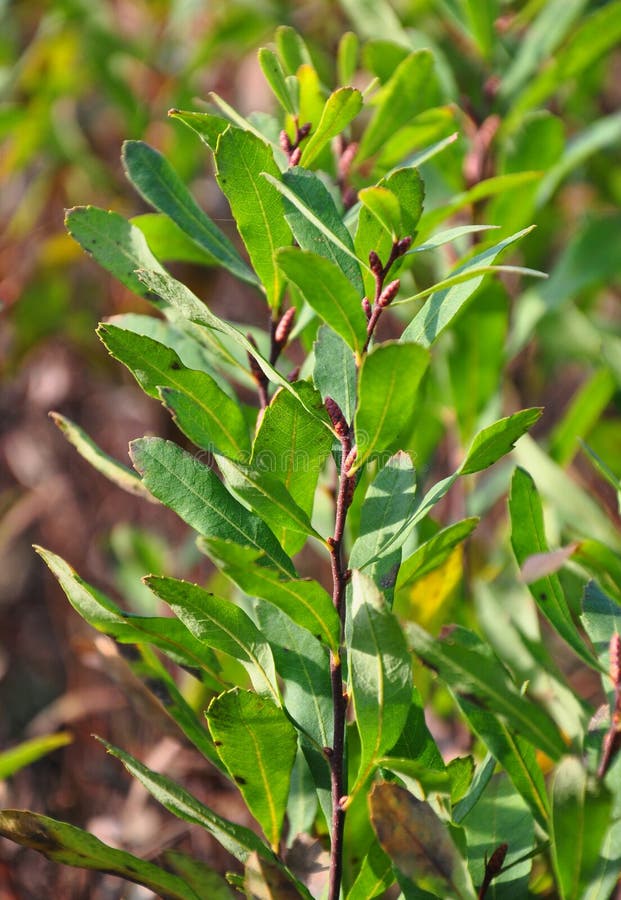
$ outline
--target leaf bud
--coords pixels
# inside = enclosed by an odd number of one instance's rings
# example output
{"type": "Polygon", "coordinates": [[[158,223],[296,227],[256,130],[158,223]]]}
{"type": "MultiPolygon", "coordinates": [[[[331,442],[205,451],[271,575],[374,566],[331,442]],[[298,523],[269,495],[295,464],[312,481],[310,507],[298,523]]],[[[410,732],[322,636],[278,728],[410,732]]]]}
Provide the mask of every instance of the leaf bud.
{"type": "Polygon", "coordinates": [[[362,307],[364,312],[368,322],[372,315],[372,308],[371,304],[366,296],[361,302],[362,307]]]}
{"type": "Polygon", "coordinates": [[[311,130],[312,124],[311,122],[307,122],[298,129],[297,135],[297,139],[298,143],[307,137],[311,130]]]}
{"type": "Polygon", "coordinates": [[[298,145],[292,152],[290,156],[289,163],[290,166],[296,166],[300,161],[302,153],[301,149],[298,145]]]}
{"type": "Polygon", "coordinates": [[[357,455],[357,446],[354,446],[350,451],[347,456],[344,462],[344,468],[345,474],[349,476],[350,471],[355,462],[357,455]]]}
{"type": "Polygon", "coordinates": [[[610,659],[609,668],[609,674],[615,688],[617,689],[621,688],[621,638],[618,633],[614,633],[610,639],[609,652],[610,659]]]}
{"type": "Polygon", "coordinates": [[[390,304],[398,292],[400,285],[400,279],[396,279],[391,282],[384,288],[377,301],[379,307],[384,308],[390,304]]]}
{"type": "Polygon", "coordinates": [[[279,347],[283,347],[287,341],[291,331],[296,311],[296,307],[291,307],[285,311],[285,312],[280,319],[274,333],[274,341],[279,347]]]}
{"type": "Polygon", "coordinates": [[[289,154],[292,150],[292,146],[291,141],[287,133],[283,128],[279,135],[279,140],[280,146],[285,153],[289,154]]]}
{"type": "Polygon", "coordinates": [[[349,433],[349,427],[342,411],[337,403],[329,396],[325,398],[325,407],[334,427],[336,434],[341,438],[347,437],[349,433]]]}
{"type": "Polygon", "coordinates": [[[383,266],[381,261],[377,253],[372,249],[369,254],[369,264],[372,272],[377,275],[381,274],[383,266]]]}
{"type": "Polygon", "coordinates": [[[400,239],[397,243],[395,248],[398,256],[401,256],[407,252],[410,247],[412,243],[412,236],[407,236],[400,239]]]}

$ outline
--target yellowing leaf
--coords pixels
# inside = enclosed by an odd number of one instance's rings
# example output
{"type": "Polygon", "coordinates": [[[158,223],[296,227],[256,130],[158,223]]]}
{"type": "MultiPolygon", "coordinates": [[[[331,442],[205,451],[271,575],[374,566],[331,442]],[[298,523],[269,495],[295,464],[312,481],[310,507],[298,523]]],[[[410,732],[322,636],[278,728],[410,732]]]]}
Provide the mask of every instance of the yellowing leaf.
{"type": "Polygon", "coordinates": [[[439,626],[461,580],[463,571],[463,545],[456,546],[448,557],[441,565],[418,580],[410,587],[398,595],[396,612],[402,617],[418,623],[426,629],[432,631],[439,626]]]}

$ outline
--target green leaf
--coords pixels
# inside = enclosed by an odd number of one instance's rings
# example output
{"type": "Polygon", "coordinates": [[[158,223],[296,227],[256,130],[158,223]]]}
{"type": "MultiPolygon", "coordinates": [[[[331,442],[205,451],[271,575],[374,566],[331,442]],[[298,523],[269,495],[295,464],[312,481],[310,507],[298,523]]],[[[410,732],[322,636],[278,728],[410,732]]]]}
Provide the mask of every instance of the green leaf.
{"type": "MultiPolygon", "coordinates": [[[[467,281],[434,293],[429,301],[404,330],[401,340],[417,342],[427,347],[434,342],[480,285],[483,275],[478,275],[467,281]]],[[[466,273],[483,265],[491,264],[500,252],[530,232],[532,227],[519,231],[473,257],[455,271],[454,275],[466,273]]]]}
{"type": "Polygon", "coordinates": [[[122,159],[127,177],[143,198],[157,210],[167,215],[188,237],[214,257],[220,265],[245,282],[258,287],[258,279],[240,257],[234,246],[198,205],[184,184],[164,156],[142,141],[127,141],[123,144],[122,159]]]}
{"type": "Polygon", "coordinates": [[[343,132],[348,125],[362,109],[363,101],[361,93],[357,89],[349,87],[342,87],[333,92],[327,99],[317,127],[311,133],[302,146],[301,166],[308,167],[315,161],[328,142],[334,137],[343,132]]]}
{"type": "Polygon", "coordinates": [[[295,105],[290,94],[282,67],[276,54],[267,48],[261,48],[258,53],[258,61],[265,78],[276,98],[286,113],[295,116],[297,112],[295,105]]]}
{"type": "Polygon", "coordinates": [[[405,790],[394,783],[384,782],[374,784],[369,797],[372,824],[382,847],[400,871],[424,890],[429,891],[435,896],[460,900],[473,900],[476,896],[464,862],[450,836],[447,826],[439,818],[428,803],[418,800],[405,790]]]}
{"type": "Polygon", "coordinates": [[[325,647],[306,629],[294,623],[288,616],[265,601],[256,601],[254,609],[261,632],[272,648],[279,676],[284,686],[284,706],[296,725],[321,748],[333,746],[333,709],[329,659],[325,647]]]}
{"type": "Polygon", "coordinates": [[[551,790],[552,812],[551,820],[552,860],[560,895],[563,900],[583,896],[583,890],[596,866],[610,821],[610,798],[602,794],[595,795],[587,791],[587,774],[581,761],[575,757],[566,757],[555,771],[551,790]]]}
{"type": "Polygon", "coordinates": [[[57,749],[72,742],[73,736],[68,731],[63,731],[29,739],[0,752],[0,781],[8,778],[25,767],[57,749]]]}
{"type": "Polygon", "coordinates": [[[239,789],[250,811],[261,826],[275,853],[278,849],[287,801],[291,773],[297,750],[297,738],[295,729],[281,709],[265,698],[252,693],[235,689],[217,697],[211,702],[206,715],[210,731],[223,762],[239,789]]]}
{"type": "Polygon", "coordinates": [[[534,822],[529,809],[504,774],[498,774],[491,779],[477,803],[462,821],[466,834],[468,849],[468,863],[474,884],[483,883],[486,863],[494,849],[503,843],[509,845],[503,864],[504,871],[494,878],[486,894],[492,900],[510,896],[526,896],[528,891],[527,885],[533,862],[529,855],[535,846],[534,822]]]}
{"type": "MultiPolygon", "coordinates": [[[[529,474],[522,469],[516,468],[511,485],[509,508],[512,525],[511,541],[517,563],[521,567],[530,555],[549,552],[544,529],[542,503],[533,480],[529,474]]],[[[550,574],[527,585],[540,611],[562,638],[583,661],[593,668],[599,669],[599,663],[585,644],[574,623],[558,575],[550,574]]]]}
{"type": "Polygon", "coordinates": [[[176,900],[199,900],[198,895],[183,879],[166,871],[127,852],[113,848],[102,842],[93,835],[74,826],[31,812],[7,809],[0,812],[0,835],[41,853],[53,862],[112,874],[144,886],[162,896],[176,900]]]}
{"type": "Polygon", "coordinates": [[[483,429],[476,435],[459,470],[460,475],[472,474],[487,468],[513,449],[516,442],[540,417],[542,413],[542,408],[530,408],[511,415],[502,419],[483,429]]]}
{"type": "Polygon", "coordinates": [[[591,871],[590,877],[585,878],[586,889],[582,895],[581,900],[609,900],[618,881],[618,876],[621,864],[621,820],[617,819],[610,826],[601,847],[599,859],[594,870],[591,871]]]}
{"type": "Polygon", "coordinates": [[[477,233],[488,230],[493,230],[499,227],[494,225],[482,225],[470,225],[460,226],[444,230],[430,237],[422,244],[414,246],[406,255],[407,256],[426,251],[432,249],[436,249],[448,243],[450,243],[466,235],[477,233]]]}
{"type": "Polygon", "coordinates": [[[395,876],[391,860],[377,843],[373,843],[362,864],[354,882],[346,896],[347,900],[371,900],[379,895],[384,896],[385,892],[395,882],[395,876]]]}
{"type": "Polygon", "coordinates": [[[454,549],[472,533],[480,520],[476,517],[470,517],[446,527],[421,544],[412,554],[403,561],[399,570],[397,584],[399,588],[404,587],[415,580],[422,577],[442,565],[454,549]]]}
{"type": "Polygon", "coordinates": [[[475,634],[457,626],[438,641],[413,622],[406,625],[406,633],[416,652],[425,662],[433,667],[456,695],[473,697],[483,708],[503,717],[509,726],[546,753],[553,759],[557,759],[564,751],[565,745],[556,727],[547,714],[521,693],[506,671],[490,649],[475,634]]]}
{"type": "Polygon", "coordinates": [[[343,339],[327,325],[322,325],[319,329],[316,342],[313,346],[315,360],[313,374],[313,380],[324,401],[329,396],[339,405],[348,423],[352,422],[354,416],[356,401],[356,383],[357,375],[355,361],[353,354],[343,339]]]}
{"type": "Polygon", "coordinates": [[[321,180],[313,173],[297,166],[283,173],[282,181],[301,203],[296,206],[284,195],[285,215],[298,244],[304,250],[310,250],[335,263],[347,277],[362,297],[364,288],[359,265],[355,257],[353,241],[337,210],[333,198],[321,180]],[[349,250],[346,254],[334,241],[334,236],[349,250]],[[305,213],[300,210],[300,205],[304,205],[305,213]],[[309,218],[308,211],[313,214],[313,219],[309,218]],[[321,228],[315,223],[321,223],[321,228]]]}
{"type": "Polygon", "coordinates": [[[356,353],[360,352],[366,340],[366,320],[361,307],[361,297],[348,279],[335,264],[316,254],[296,249],[285,249],[278,254],[278,264],[288,279],[298,287],[307,302],[330,327],[341,336],[356,353]]]}
{"type": "Polygon", "coordinates": [[[403,305],[418,301],[438,292],[454,286],[464,284],[474,279],[483,277],[487,274],[505,273],[515,275],[520,275],[544,279],[548,276],[540,271],[519,266],[493,265],[484,265],[471,269],[460,271],[411,296],[394,301],[392,305],[397,306],[403,305]]]}
{"type": "Polygon", "coordinates": [[[291,245],[292,235],[285,219],[282,201],[278,193],[262,175],[266,172],[278,179],[280,174],[270,147],[262,140],[252,133],[231,127],[219,137],[215,155],[217,182],[228,200],[240,235],[248,251],[252,264],[265,288],[270,308],[277,309],[280,303],[283,286],[281,275],[275,261],[276,251],[281,247],[291,245]]]}
{"type": "Polygon", "coordinates": [[[230,119],[212,113],[199,112],[175,109],[171,109],[167,114],[171,117],[177,119],[197,133],[201,139],[213,153],[216,147],[219,136],[230,126],[230,119]]]}
{"type": "Polygon", "coordinates": [[[343,229],[343,224],[339,217],[328,214],[332,221],[336,221],[339,233],[344,235],[342,239],[321,217],[326,210],[319,189],[313,189],[314,182],[309,179],[306,185],[294,176],[288,179],[289,183],[293,183],[296,189],[292,189],[284,178],[280,180],[275,178],[268,173],[264,173],[265,178],[313,227],[316,233],[321,233],[336,248],[340,250],[342,255],[348,256],[359,265],[360,261],[351,247],[351,239],[348,231],[346,238],[343,229]],[[317,204],[317,211],[308,203],[317,204]],[[304,189],[310,186],[310,191],[304,189]]]}
{"type": "Polygon", "coordinates": [[[220,389],[216,381],[205,372],[185,368],[175,351],[146,336],[136,334],[109,324],[101,324],[98,329],[98,334],[112,356],[126,365],[146,393],[161,399],[171,411],[180,430],[201,448],[229,456],[234,459],[246,459],[250,453],[250,442],[247,425],[239,405],[220,389]]]}
{"type": "Polygon", "coordinates": [[[485,709],[479,703],[469,701],[465,696],[457,695],[456,699],[471,729],[479,736],[495,759],[502,765],[516,789],[528,805],[535,819],[544,830],[548,830],[550,811],[543,774],[536,757],[535,749],[531,743],[515,733],[513,728],[485,709]]]}
{"type": "MultiPolygon", "coordinates": [[[[332,448],[332,435],[293,396],[285,391],[278,391],[264,412],[253,445],[250,466],[261,475],[265,474],[269,481],[279,481],[308,518],[312,513],[318,477],[332,448]]],[[[308,383],[301,382],[297,388],[307,396],[307,405],[313,404],[323,412],[319,396],[308,383]]],[[[293,539],[288,529],[281,526],[276,533],[279,540],[287,546],[291,543],[299,550],[302,544],[298,537],[293,539]]],[[[299,527],[295,530],[299,536],[299,527]]]]}
{"type": "Polygon", "coordinates": [[[340,39],[337,52],[337,67],[339,83],[343,86],[347,86],[353,78],[356,72],[358,60],[359,46],[359,41],[358,37],[354,32],[348,31],[343,34],[340,39]]]}
{"type": "Polygon", "coordinates": [[[166,215],[159,213],[147,213],[130,218],[130,223],[140,229],[144,235],[150,248],[156,257],[163,261],[189,262],[211,267],[219,264],[214,256],[199,246],[166,215]]]}
{"type": "Polygon", "coordinates": [[[474,0],[465,0],[465,10],[472,34],[483,57],[489,60],[496,43],[495,24],[499,14],[499,4],[498,0],[482,4],[474,0]]]}
{"type": "Polygon", "coordinates": [[[358,774],[350,795],[354,794],[366,781],[382,755],[394,745],[401,733],[407,718],[412,696],[412,679],[411,660],[401,628],[388,608],[375,584],[363,574],[355,570],[352,579],[352,634],[350,648],[350,673],[354,705],[361,743],[361,755],[358,774]]]}
{"type": "MultiPolygon", "coordinates": [[[[378,561],[384,555],[385,547],[390,547],[395,535],[407,523],[415,508],[416,474],[410,455],[400,451],[388,461],[378,474],[368,489],[361,509],[359,533],[353,545],[349,561],[350,568],[363,569],[378,561]]],[[[386,587],[380,583],[379,588],[386,587]]]]}
{"type": "Polygon", "coordinates": [[[189,582],[162,576],[149,575],[143,580],[158,598],[164,600],[194,637],[206,647],[226,653],[239,661],[249,673],[256,692],[273,696],[279,703],[279,696],[273,658],[269,646],[248,615],[231,601],[220,598],[189,582]]]}
{"type": "Polygon", "coordinates": [[[358,196],[360,201],[389,233],[393,241],[397,240],[400,235],[401,219],[401,208],[398,200],[394,193],[382,186],[377,186],[360,189],[358,196]]]}
{"type": "Polygon", "coordinates": [[[59,582],[71,605],[89,625],[123,643],[150,644],[162,650],[177,663],[193,671],[204,672],[217,683],[219,682],[219,666],[212,650],[193,637],[182,622],[171,618],[141,616],[130,614],[122,610],[108,597],[86,582],[60,557],[40,547],[35,548],[59,582]]]}
{"type": "Polygon", "coordinates": [[[295,74],[302,64],[311,65],[311,58],[307,47],[302,37],[292,26],[281,25],[276,29],[275,38],[279,55],[285,66],[288,74],[295,74]]]}
{"type": "Polygon", "coordinates": [[[149,494],[136,474],[103,451],[77,424],[58,413],[52,411],[49,415],[68,441],[91,466],[119,487],[128,492],[146,499],[153,499],[149,494]]]}
{"type": "Polygon", "coordinates": [[[312,896],[308,891],[303,883],[294,878],[292,874],[287,870],[263,859],[256,854],[252,854],[246,862],[243,883],[243,889],[246,896],[251,897],[255,900],[299,900],[300,897],[312,900],[312,896]]]}
{"type": "Polygon", "coordinates": [[[414,116],[425,108],[429,85],[433,78],[434,60],[430,50],[419,50],[409,55],[403,60],[375,99],[377,108],[362,138],[356,158],[357,165],[376,153],[391,136],[414,116]]]}
{"type": "Polygon", "coordinates": [[[199,897],[208,897],[212,900],[234,900],[234,894],[224,878],[204,863],[179,851],[168,850],[163,853],[163,858],[167,866],[176,874],[183,878],[197,893],[199,897]]]}
{"type": "Polygon", "coordinates": [[[131,442],[130,449],[132,459],[147,488],[155,497],[175,511],[184,521],[204,536],[231,540],[243,546],[249,546],[264,552],[271,565],[285,572],[293,574],[293,565],[265,523],[235,500],[219,480],[215,473],[194,456],[184,451],[172,442],[157,438],[144,438],[131,442]]]}
{"type": "Polygon", "coordinates": [[[295,501],[283,483],[266,472],[262,472],[252,467],[236,464],[222,457],[218,457],[217,461],[227,486],[255,511],[277,535],[284,534],[284,538],[289,537],[289,541],[282,544],[286,552],[293,553],[301,540],[305,540],[309,534],[325,544],[325,542],[312,526],[308,515],[295,501]],[[294,532],[289,536],[286,532],[294,532]]]}
{"type": "Polygon", "coordinates": [[[148,792],[172,814],[185,821],[202,827],[218,841],[226,850],[243,863],[254,852],[269,860],[274,860],[272,852],[256,834],[248,828],[232,823],[218,815],[201,803],[190,793],[167,777],[151,770],[127,753],[107,743],[102,741],[109,753],[118,758],[129,772],[133,776],[145,787],[148,792]]]}
{"type": "Polygon", "coordinates": [[[581,386],[572,399],[562,419],[557,423],[550,436],[549,453],[560,465],[565,466],[572,460],[579,448],[579,440],[587,436],[588,432],[595,426],[611,400],[616,390],[616,381],[610,369],[603,367],[596,370],[581,386]]]}
{"type": "Polygon", "coordinates": [[[358,405],[355,417],[355,429],[358,451],[355,467],[358,468],[376,452],[390,453],[397,449],[401,431],[405,428],[415,405],[419,385],[429,363],[429,353],[418,344],[390,341],[379,345],[364,358],[360,371],[358,405]]]}
{"type": "Polygon", "coordinates": [[[69,233],[86,252],[124,285],[139,296],[145,296],[149,290],[140,280],[136,274],[136,270],[145,268],[164,275],[165,271],[150,250],[141,230],[116,213],[91,206],[82,206],[68,210],[65,217],[65,224],[69,233]]]}
{"type": "Polygon", "coordinates": [[[265,555],[253,549],[220,540],[204,539],[198,543],[225,574],[247,594],[265,599],[283,611],[295,622],[336,651],[339,643],[340,623],[330,596],[318,582],[311,579],[302,579],[274,569],[265,563],[265,555]]]}

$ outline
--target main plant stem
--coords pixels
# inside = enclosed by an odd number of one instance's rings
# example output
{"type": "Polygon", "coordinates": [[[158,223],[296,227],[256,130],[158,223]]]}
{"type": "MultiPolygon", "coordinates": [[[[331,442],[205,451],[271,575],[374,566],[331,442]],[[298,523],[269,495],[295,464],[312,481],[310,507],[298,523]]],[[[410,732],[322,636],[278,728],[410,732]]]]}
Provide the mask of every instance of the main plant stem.
{"type": "Polygon", "coordinates": [[[330,666],[333,706],[333,744],[326,754],[330,765],[332,810],[331,837],[331,849],[328,900],[339,900],[343,862],[343,841],[345,814],[343,803],[346,793],[345,770],[345,732],[347,701],[343,681],[344,628],[346,612],[346,588],[350,574],[344,561],[343,542],[347,513],[352,497],[355,479],[348,472],[352,443],[351,434],[343,419],[334,423],[340,439],[342,452],[337,495],[334,536],[329,540],[333,586],[333,602],[341,624],[340,644],[338,652],[331,651],[330,666]]]}

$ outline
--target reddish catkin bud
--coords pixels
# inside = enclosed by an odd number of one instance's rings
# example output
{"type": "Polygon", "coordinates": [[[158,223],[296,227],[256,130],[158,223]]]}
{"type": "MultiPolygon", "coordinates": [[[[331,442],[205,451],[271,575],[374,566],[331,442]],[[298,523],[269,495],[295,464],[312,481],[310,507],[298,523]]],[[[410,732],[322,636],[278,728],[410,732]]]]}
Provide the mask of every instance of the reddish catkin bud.
{"type": "Polygon", "coordinates": [[[399,257],[406,253],[409,249],[412,243],[412,236],[406,236],[399,240],[396,245],[396,251],[399,257]]]}
{"type": "Polygon", "coordinates": [[[500,873],[508,850],[508,845],[504,843],[498,846],[493,852],[486,865],[486,872],[489,876],[494,877],[500,873]]]}
{"type": "Polygon", "coordinates": [[[621,637],[617,632],[611,636],[609,648],[610,656],[609,671],[611,680],[616,689],[621,688],[621,637]]]}
{"type": "Polygon", "coordinates": [[[274,333],[274,341],[279,347],[283,347],[287,341],[292,328],[293,323],[296,311],[296,307],[290,307],[282,316],[279,321],[274,333]]]}
{"type": "Polygon", "coordinates": [[[348,509],[352,502],[355,490],[356,485],[356,481],[355,477],[346,477],[345,488],[343,497],[343,501],[345,509],[348,509]]]}
{"type": "Polygon", "coordinates": [[[369,321],[372,315],[372,308],[371,304],[366,296],[361,302],[362,307],[364,311],[367,321],[369,321]]]}
{"type": "Polygon", "coordinates": [[[347,437],[349,433],[349,428],[344,415],[338,404],[330,397],[325,397],[325,407],[331,420],[337,435],[341,438],[347,437]]]}
{"type": "Polygon", "coordinates": [[[284,152],[288,154],[291,152],[292,146],[291,141],[286,131],[283,129],[279,135],[279,142],[281,147],[284,152]]]}
{"type": "Polygon", "coordinates": [[[358,150],[358,142],[353,142],[348,144],[341,154],[339,159],[338,166],[339,175],[343,178],[347,176],[351,167],[355,156],[358,150]]]}
{"type": "Polygon", "coordinates": [[[300,373],[301,367],[297,365],[287,376],[287,380],[291,383],[295,382],[298,378],[300,373]]]}
{"type": "Polygon", "coordinates": [[[369,254],[369,263],[371,270],[374,274],[381,274],[382,270],[382,264],[380,259],[377,253],[372,249],[369,254]]]}
{"type": "Polygon", "coordinates": [[[297,141],[299,142],[306,138],[309,134],[311,130],[312,124],[309,122],[307,122],[298,129],[297,136],[297,141]]]}
{"type": "Polygon", "coordinates": [[[302,152],[300,147],[296,147],[293,151],[290,156],[289,163],[290,166],[295,166],[299,163],[301,158],[302,152]]]}
{"type": "Polygon", "coordinates": [[[378,306],[385,308],[390,304],[398,292],[400,285],[400,279],[395,279],[386,286],[378,299],[378,306]]]}

